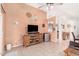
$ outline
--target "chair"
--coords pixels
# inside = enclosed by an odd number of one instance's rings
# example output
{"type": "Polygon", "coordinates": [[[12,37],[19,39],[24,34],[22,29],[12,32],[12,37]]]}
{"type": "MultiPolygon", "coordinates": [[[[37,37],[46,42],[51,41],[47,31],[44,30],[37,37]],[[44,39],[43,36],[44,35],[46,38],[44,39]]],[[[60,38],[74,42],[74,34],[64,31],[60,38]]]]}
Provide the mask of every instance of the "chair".
{"type": "Polygon", "coordinates": [[[71,41],[70,42],[68,48],[64,50],[66,56],[79,56],[79,43],[71,41]]]}
{"type": "Polygon", "coordinates": [[[79,38],[75,38],[75,36],[73,32],[72,33],[74,39],[74,43],[75,41],[79,41],[79,38]]]}

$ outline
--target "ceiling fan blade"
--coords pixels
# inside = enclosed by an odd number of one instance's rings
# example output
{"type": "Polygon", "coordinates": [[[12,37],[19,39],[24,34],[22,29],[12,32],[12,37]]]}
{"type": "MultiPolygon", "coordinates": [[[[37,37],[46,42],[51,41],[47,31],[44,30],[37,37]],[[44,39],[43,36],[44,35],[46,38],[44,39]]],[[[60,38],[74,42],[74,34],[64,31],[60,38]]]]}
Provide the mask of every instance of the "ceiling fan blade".
{"type": "Polygon", "coordinates": [[[63,3],[46,3],[48,7],[49,4],[50,6],[57,5],[63,5],[63,3]]]}

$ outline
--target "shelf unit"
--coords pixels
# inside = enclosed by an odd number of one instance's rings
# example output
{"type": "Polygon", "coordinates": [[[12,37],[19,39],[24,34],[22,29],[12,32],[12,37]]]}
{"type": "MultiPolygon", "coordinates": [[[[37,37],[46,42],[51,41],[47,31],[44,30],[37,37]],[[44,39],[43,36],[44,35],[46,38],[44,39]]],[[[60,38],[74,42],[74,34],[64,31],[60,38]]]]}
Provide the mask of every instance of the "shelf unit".
{"type": "Polygon", "coordinates": [[[28,35],[24,35],[23,38],[23,46],[26,46],[24,47],[31,45],[32,45],[43,42],[43,34],[38,32],[29,32],[28,35]]]}

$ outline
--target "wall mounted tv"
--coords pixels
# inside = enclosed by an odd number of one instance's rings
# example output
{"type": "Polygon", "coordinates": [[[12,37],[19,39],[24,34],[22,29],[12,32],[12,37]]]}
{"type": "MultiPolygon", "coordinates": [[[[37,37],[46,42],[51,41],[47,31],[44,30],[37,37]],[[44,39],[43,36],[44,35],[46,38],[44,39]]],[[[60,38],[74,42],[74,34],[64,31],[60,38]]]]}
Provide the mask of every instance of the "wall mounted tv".
{"type": "Polygon", "coordinates": [[[38,32],[38,25],[28,25],[28,32],[38,32]]]}

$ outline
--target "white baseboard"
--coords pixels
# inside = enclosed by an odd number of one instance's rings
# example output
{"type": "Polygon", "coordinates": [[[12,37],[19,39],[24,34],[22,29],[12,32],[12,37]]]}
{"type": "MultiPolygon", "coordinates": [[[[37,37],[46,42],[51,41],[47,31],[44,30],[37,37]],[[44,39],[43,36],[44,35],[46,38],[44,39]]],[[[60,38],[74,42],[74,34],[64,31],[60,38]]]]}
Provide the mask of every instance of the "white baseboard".
{"type": "Polygon", "coordinates": [[[20,45],[12,46],[12,48],[22,46],[24,44],[18,44],[20,45]]]}

